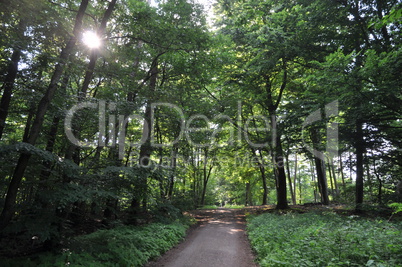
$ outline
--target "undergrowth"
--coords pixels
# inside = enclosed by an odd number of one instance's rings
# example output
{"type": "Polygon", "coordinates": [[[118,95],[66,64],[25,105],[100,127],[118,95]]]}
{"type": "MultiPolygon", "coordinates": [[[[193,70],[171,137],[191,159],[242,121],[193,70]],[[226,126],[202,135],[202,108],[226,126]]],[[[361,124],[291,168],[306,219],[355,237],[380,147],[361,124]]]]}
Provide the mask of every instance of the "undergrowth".
{"type": "Polygon", "coordinates": [[[2,262],[1,266],[22,266],[26,267],[35,266],[86,266],[84,267],[97,266],[113,267],[122,266],[142,266],[148,261],[157,257],[168,250],[176,244],[183,238],[190,223],[175,222],[170,224],[155,223],[142,226],[121,226],[108,230],[100,230],[91,234],[80,236],[72,239],[63,251],[57,254],[51,253],[46,253],[27,258],[15,259],[0,259],[2,262]]]}
{"type": "Polygon", "coordinates": [[[258,216],[248,218],[248,233],[252,247],[257,252],[257,259],[261,266],[348,266],[402,266],[402,223],[392,223],[381,220],[372,220],[361,218],[357,216],[341,216],[331,212],[321,213],[311,213],[297,214],[291,213],[283,215],[266,213],[258,216]]]}

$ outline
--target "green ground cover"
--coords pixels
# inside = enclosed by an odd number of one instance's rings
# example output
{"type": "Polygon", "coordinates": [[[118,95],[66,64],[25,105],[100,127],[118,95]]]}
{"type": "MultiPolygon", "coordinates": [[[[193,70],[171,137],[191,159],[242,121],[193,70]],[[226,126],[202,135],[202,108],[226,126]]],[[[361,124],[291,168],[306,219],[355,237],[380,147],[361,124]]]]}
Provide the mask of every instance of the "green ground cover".
{"type": "Polygon", "coordinates": [[[176,222],[168,224],[157,223],[141,226],[121,226],[108,230],[100,230],[96,232],[71,239],[65,249],[60,253],[46,253],[24,258],[14,259],[0,259],[2,267],[13,266],[22,266],[26,267],[35,266],[83,266],[87,267],[94,266],[116,267],[119,266],[123,267],[130,266],[134,267],[138,266],[142,266],[151,259],[154,259],[171,248],[179,242],[185,235],[186,230],[191,223],[176,222]]]}
{"type": "Polygon", "coordinates": [[[301,214],[289,213],[284,215],[267,213],[257,216],[249,216],[248,221],[248,233],[251,244],[257,255],[257,260],[262,267],[267,266],[393,266],[402,266],[402,223],[391,223],[386,220],[362,218],[356,215],[348,216],[341,216],[329,211],[322,213],[307,213],[301,214]]]}

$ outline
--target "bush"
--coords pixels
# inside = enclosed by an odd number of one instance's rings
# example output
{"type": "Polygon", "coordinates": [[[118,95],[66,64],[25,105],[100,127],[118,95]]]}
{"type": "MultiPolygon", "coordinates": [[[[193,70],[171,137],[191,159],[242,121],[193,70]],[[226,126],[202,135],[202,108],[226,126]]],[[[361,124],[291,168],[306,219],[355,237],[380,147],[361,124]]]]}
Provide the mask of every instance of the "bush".
{"type": "Polygon", "coordinates": [[[265,214],[249,219],[248,232],[251,244],[257,255],[261,266],[294,266],[295,262],[299,266],[402,266],[402,224],[395,224],[380,220],[374,221],[360,218],[356,216],[343,217],[332,213],[320,214],[290,214],[285,215],[265,214]]]}
{"type": "Polygon", "coordinates": [[[92,266],[142,266],[148,261],[157,257],[168,250],[179,242],[184,236],[188,225],[177,222],[168,225],[160,223],[151,224],[138,227],[132,226],[122,226],[109,230],[100,230],[91,234],[77,237],[70,241],[68,248],[64,249],[62,253],[56,255],[49,253],[34,257],[22,259],[6,259],[2,260],[2,266],[83,266],[87,267],[92,266]]]}

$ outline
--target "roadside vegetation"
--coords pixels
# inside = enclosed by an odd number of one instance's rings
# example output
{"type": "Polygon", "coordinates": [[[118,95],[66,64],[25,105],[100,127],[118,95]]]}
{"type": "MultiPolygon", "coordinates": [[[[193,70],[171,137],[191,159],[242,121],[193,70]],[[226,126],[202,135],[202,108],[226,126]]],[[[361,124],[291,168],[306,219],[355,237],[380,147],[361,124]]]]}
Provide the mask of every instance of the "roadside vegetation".
{"type": "Polygon", "coordinates": [[[402,221],[390,221],[385,219],[366,217],[355,215],[341,215],[329,210],[327,211],[301,213],[289,212],[283,214],[277,213],[266,213],[256,216],[248,216],[248,234],[253,249],[257,255],[257,260],[261,267],[268,266],[296,266],[317,266],[402,266],[402,221]]]}
{"type": "Polygon", "coordinates": [[[157,222],[139,226],[127,225],[121,225],[111,229],[105,229],[94,232],[90,234],[78,236],[68,240],[64,247],[56,251],[32,255],[34,256],[11,259],[0,259],[3,267],[22,266],[26,267],[43,266],[83,266],[87,267],[94,266],[130,266],[134,267],[138,266],[142,266],[149,261],[156,258],[177,244],[184,238],[186,231],[194,221],[191,217],[182,217],[173,221],[157,222]]]}
{"type": "MultiPolygon", "coordinates": [[[[311,0],[216,0],[212,8],[216,15],[212,18],[197,0],[1,0],[0,13],[0,266],[15,260],[14,266],[136,266],[158,255],[181,239],[187,226],[177,222],[183,212],[207,205],[224,205],[225,209],[274,205],[276,209],[283,210],[307,203],[327,206],[337,203],[349,204],[358,213],[369,203],[381,207],[393,203],[395,211],[402,209],[402,65],[402,0],[343,0],[333,1],[311,0]]],[[[250,232],[261,263],[286,265],[297,260],[306,265],[400,264],[395,256],[401,247],[392,243],[399,226],[386,223],[392,213],[382,222],[357,218],[339,218],[332,214],[274,216],[253,231],[254,218],[251,222],[250,232]],[[315,226],[300,227],[302,221],[320,223],[315,226]],[[294,234],[302,239],[290,241],[286,238],[294,234]]]]}

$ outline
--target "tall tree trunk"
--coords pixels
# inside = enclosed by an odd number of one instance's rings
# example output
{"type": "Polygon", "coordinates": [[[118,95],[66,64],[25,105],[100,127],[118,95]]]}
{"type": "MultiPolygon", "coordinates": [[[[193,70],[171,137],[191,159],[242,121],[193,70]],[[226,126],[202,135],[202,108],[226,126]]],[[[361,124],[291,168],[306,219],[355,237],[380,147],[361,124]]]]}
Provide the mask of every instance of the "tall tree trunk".
{"type": "MultiPolygon", "coordinates": [[[[94,47],[91,52],[84,79],[83,83],[81,87],[80,92],[78,92],[78,97],[79,101],[83,101],[87,97],[87,93],[90,82],[92,81],[93,75],[98,57],[98,50],[94,47]]],[[[106,30],[107,22],[110,18],[115,6],[117,0],[112,0],[109,4],[107,9],[104,14],[102,18],[101,23],[97,30],[97,34],[100,39],[106,30]]],[[[70,159],[74,158],[74,162],[78,165],[80,164],[79,153],[80,148],[74,144],[70,144],[66,151],[66,159],[70,159]]],[[[76,130],[78,136],[81,130],[81,125],[79,125],[76,130]]]]}
{"type": "MultiPolygon", "coordinates": [[[[59,58],[59,62],[56,66],[48,88],[39,103],[34,121],[31,128],[30,133],[27,139],[28,144],[35,145],[36,141],[39,136],[43,123],[45,115],[56,91],[58,83],[63,73],[64,68],[68,58],[75,46],[77,38],[81,31],[82,22],[89,0],[82,0],[76,18],[73,34],[62,51],[59,58]]],[[[10,222],[14,213],[14,208],[19,186],[26,170],[31,155],[23,153],[20,157],[14,171],[14,173],[9,185],[6,198],[4,204],[3,210],[0,216],[0,231],[4,229],[10,222]]]]}
{"type": "Polygon", "coordinates": [[[282,146],[281,142],[280,137],[278,134],[276,137],[276,153],[274,157],[275,171],[277,175],[276,177],[277,179],[276,187],[277,191],[277,202],[276,209],[287,209],[289,208],[287,200],[287,199],[286,176],[284,162],[282,146]]]}
{"type": "Polygon", "coordinates": [[[177,159],[178,147],[175,143],[172,148],[172,152],[171,156],[172,156],[171,162],[171,166],[172,172],[170,175],[169,180],[169,184],[167,196],[170,200],[171,196],[172,198],[174,186],[175,181],[174,180],[176,172],[177,164],[177,159]]]}
{"type": "Polygon", "coordinates": [[[329,162],[327,165],[329,177],[331,190],[331,194],[334,195],[335,190],[333,180],[332,174],[329,162]]]}
{"type": "MultiPolygon", "coordinates": [[[[144,122],[142,139],[145,142],[140,146],[139,161],[139,165],[143,167],[147,167],[150,163],[150,159],[153,149],[151,145],[151,128],[152,130],[151,120],[152,108],[151,110],[152,103],[150,98],[146,104],[144,118],[144,122]]],[[[159,60],[155,59],[151,66],[149,80],[150,81],[149,88],[151,92],[154,92],[156,88],[158,75],[158,61],[159,60]]],[[[142,190],[142,205],[143,210],[146,210],[147,202],[147,190],[148,192],[147,177],[143,182],[138,189],[142,190]]],[[[139,212],[141,200],[134,197],[132,202],[136,206],[131,205],[131,209],[134,214],[139,212]]]]}
{"type": "MultiPolygon", "coordinates": [[[[51,127],[47,136],[46,152],[47,151],[53,153],[54,147],[55,141],[56,143],[56,138],[61,117],[58,113],[53,118],[51,127]]],[[[42,172],[41,170],[40,180],[45,182],[50,175],[50,173],[51,163],[49,162],[44,162],[42,172]]],[[[61,90],[65,92],[67,88],[67,86],[69,79],[69,75],[65,75],[63,79],[62,80],[62,86],[61,90]]],[[[40,191],[39,189],[38,192],[40,191]]]]}
{"type": "Polygon", "coordinates": [[[356,124],[356,137],[355,142],[356,164],[356,211],[361,211],[361,206],[363,202],[364,180],[364,164],[363,160],[364,148],[364,143],[363,136],[362,123],[358,121],[356,124]]]}
{"type": "MultiPolygon", "coordinates": [[[[290,168],[289,153],[287,153],[286,156],[286,166],[288,182],[290,194],[291,194],[292,202],[293,205],[296,205],[296,196],[295,194],[296,188],[293,189],[292,181],[291,179],[290,168]]],[[[297,168],[297,154],[294,155],[296,155],[295,162],[295,168],[297,168]]]]}
{"type": "Polygon", "coordinates": [[[252,197],[251,187],[251,183],[249,181],[247,182],[246,183],[246,187],[245,202],[245,206],[253,206],[252,197]]]}
{"type": "Polygon", "coordinates": [[[314,191],[313,189],[314,193],[314,203],[318,203],[317,202],[318,182],[316,184],[315,174],[313,164],[314,166],[314,160],[310,161],[309,162],[311,175],[313,184],[314,184],[314,191]]]}
{"type": "Polygon", "coordinates": [[[382,204],[382,182],[381,177],[378,173],[377,171],[375,159],[373,159],[373,163],[374,173],[378,182],[378,190],[377,199],[379,204],[382,204]]]}
{"type": "Polygon", "coordinates": [[[285,209],[289,208],[287,201],[286,175],[285,170],[282,144],[281,141],[281,135],[278,128],[277,119],[277,110],[281,101],[283,93],[287,85],[287,75],[288,77],[287,68],[287,64],[286,59],[282,58],[282,70],[283,72],[282,83],[277,97],[275,101],[273,95],[272,81],[270,77],[266,77],[266,82],[265,89],[267,94],[266,105],[269,113],[271,126],[272,138],[272,151],[273,155],[274,171],[276,179],[277,204],[276,207],[278,209],[285,209]]]}
{"type": "Polygon", "coordinates": [[[267,200],[268,192],[267,187],[266,174],[265,167],[261,164],[259,164],[259,168],[261,175],[261,177],[263,185],[263,192],[262,201],[261,205],[267,205],[267,200]]]}
{"type": "Polygon", "coordinates": [[[13,47],[13,52],[11,56],[11,60],[9,63],[6,76],[4,82],[0,91],[3,91],[2,97],[0,103],[0,141],[3,135],[5,126],[9,111],[9,107],[11,102],[15,82],[18,72],[18,65],[22,54],[21,50],[25,50],[20,44],[24,42],[23,40],[25,36],[26,26],[26,22],[22,18],[18,25],[17,33],[19,41],[15,47],[13,47]]]}
{"type": "Polygon", "coordinates": [[[340,169],[341,176],[342,180],[342,185],[344,189],[346,185],[345,183],[345,179],[344,175],[345,177],[344,173],[343,162],[341,156],[342,155],[339,155],[340,169]]]}
{"type": "Polygon", "coordinates": [[[337,176],[336,174],[334,161],[331,157],[330,162],[330,170],[332,170],[333,180],[334,180],[335,192],[335,196],[338,197],[339,195],[339,188],[337,180],[337,176]]]}
{"type": "Polygon", "coordinates": [[[263,159],[263,158],[261,150],[257,156],[257,151],[254,149],[252,149],[254,155],[259,157],[258,164],[259,169],[261,174],[261,178],[263,186],[263,190],[262,201],[261,205],[267,205],[268,199],[268,191],[267,182],[266,171],[263,159]]]}
{"type": "MultiPolygon", "coordinates": [[[[298,165],[297,154],[295,154],[295,159],[294,174],[294,187],[295,189],[294,192],[295,190],[294,194],[294,198],[293,202],[295,206],[296,204],[296,180],[298,176],[297,173],[298,169],[298,165]]],[[[290,181],[290,178],[289,179],[290,181]]],[[[299,189],[300,191],[300,188],[299,189]]]]}
{"type": "Polygon", "coordinates": [[[18,71],[18,64],[21,57],[21,52],[19,49],[15,49],[11,57],[11,62],[9,63],[8,72],[3,85],[3,92],[2,97],[0,103],[0,140],[1,140],[5,127],[12,96],[15,81],[18,71]]]}
{"type": "MultiPolygon", "coordinates": [[[[314,159],[316,170],[318,186],[321,196],[321,200],[322,204],[327,205],[329,204],[328,190],[326,174],[325,165],[325,161],[317,156],[318,155],[314,155],[314,159]]],[[[314,148],[314,149],[318,150],[316,145],[320,142],[319,141],[316,129],[311,129],[311,138],[314,148]]]]}
{"type": "Polygon", "coordinates": [[[299,183],[299,204],[302,204],[302,182],[301,178],[302,176],[300,174],[300,169],[299,171],[298,179],[299,183]]]}
{"type": "Polygon", "coordinates": [[[211,172],[213,168],[213,164],[211,163],[210,167],[208,169],[207,167],[209,159],[208,152],[208,148],[207,148],[203,151],[205,151],[204,157],[203,176],[203,185],[201,199],[201,204],[202,206],[205,205],[205,198],[207,186],[211,173],[211,172]]]}

